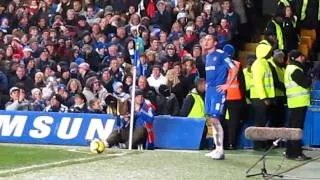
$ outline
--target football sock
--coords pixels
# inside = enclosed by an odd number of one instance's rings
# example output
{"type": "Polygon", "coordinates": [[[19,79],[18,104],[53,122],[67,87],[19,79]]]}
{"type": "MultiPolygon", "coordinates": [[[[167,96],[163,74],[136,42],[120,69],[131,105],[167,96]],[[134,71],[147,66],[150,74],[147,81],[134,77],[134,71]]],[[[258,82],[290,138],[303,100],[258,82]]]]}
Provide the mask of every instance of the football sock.
{"type": "Polygon", "coordinates": [[[223,151],[223,140],[224,132],[220,122],[219,121],[215,123],[214,122],[212,126],[213,130],[213,136],[214,142],[216,146],[216,150],[221,151],[223,151]]]}

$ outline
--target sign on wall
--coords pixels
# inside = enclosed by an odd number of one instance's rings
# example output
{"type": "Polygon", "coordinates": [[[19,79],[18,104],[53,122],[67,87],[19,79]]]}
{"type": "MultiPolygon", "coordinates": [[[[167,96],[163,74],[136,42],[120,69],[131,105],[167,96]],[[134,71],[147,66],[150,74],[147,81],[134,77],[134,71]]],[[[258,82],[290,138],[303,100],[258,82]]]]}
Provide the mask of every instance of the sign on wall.
{"type": "Polygon", "coordinates": [[[62,145],[88,145],[90,140],[94,138],[106,139],[111,133],[115,124],[115,120],[112,115],[102,114],[62,113],[57,113],[16,111],[0,111],[0,142],[15,143],[53,144],[62,145]]]}

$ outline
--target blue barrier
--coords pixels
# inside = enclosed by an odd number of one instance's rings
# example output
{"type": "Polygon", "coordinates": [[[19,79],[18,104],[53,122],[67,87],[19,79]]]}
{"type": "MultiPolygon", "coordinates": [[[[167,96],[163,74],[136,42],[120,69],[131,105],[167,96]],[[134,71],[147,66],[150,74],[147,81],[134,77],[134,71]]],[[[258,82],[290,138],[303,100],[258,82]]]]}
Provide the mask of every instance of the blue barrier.
{"type": "Polygon", "coordinates": [[[200,119],[180,117],[163,116],[159,116],[155,118],[154,123],[155,143],[155,147],[159,148],[170,149],[195,149],[193,150],[199,149],[203,130],[205,125],[205,119],[200,119]]]}
{"type": "Polygon", "coordinates": [[[49,144],[66,145],[88,145],[88,140],[98,137],[99,138],[107,138],[114,128],[115,120],[111,115],[99,114],[86,114],[64,113],[27,112],[23,111],[0,111],[0,142],[15,143],[49,144]]]}
{"type": "MultiPolygon", "coordinates": [[[[100,114],[86,114],[64,113],[27,112],[25,111],[0,111],[0,142],[15,143],[51,144],[62,145],[88,145],[88,140],[95,138],[99,138],[104,139],[108,137],[115,125],[115,120],[112,115],[100,114]]],[[[161,116],[157,116],[154,121],[155,147],[167,149],[199,149],[203,130],[205,126],[205,119],[198,119],[181,117],[161,116]]],[[[305,146],[320,146],[320,106],[309,106],[305,121],[303,142],[305,146]]],[[[245,139],[244,132],[245,128],[253,124],[253,121],[247,121],[243,126],[240,133],[239,144],[239,148],[252,148],[252,141],[245,139]]]]}
{"type": "Polygon", "coordinates": [[[306,146],[320,146],[320,106],[309,106],[308,109],[304,125],[304,131],[303,144],[306,146]]]}

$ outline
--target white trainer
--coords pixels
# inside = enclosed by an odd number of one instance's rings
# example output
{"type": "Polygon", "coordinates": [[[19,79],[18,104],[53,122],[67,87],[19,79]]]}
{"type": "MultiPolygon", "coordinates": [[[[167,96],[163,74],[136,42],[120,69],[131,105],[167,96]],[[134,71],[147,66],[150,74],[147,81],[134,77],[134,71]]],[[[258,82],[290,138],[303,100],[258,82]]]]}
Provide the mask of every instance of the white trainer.
{"type": "Polygon", "coordinates": [[[213,155],[214,154],[215,154],[217,150],[213,150],[210,152],[205,154],[206,157],[212,157],[213,155]]]}
{"type": "Polygon", "coordinates": [[[221,160],[225,159],[225,156],[223,151],[216,151],[216,152],[212,154],[211,158],[217,160],[221,160]]]}

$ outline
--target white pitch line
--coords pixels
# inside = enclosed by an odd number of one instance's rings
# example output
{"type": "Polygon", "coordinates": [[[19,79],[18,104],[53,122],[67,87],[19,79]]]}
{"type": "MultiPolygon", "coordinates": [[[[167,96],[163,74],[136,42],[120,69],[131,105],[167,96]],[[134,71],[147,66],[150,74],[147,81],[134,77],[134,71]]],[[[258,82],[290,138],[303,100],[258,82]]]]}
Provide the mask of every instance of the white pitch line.
{"type": "Polygon", "coordinates": [[[2,175],[10,173],[15,173],[27,171],[35,169],[44,168],[55,166],[58,166],[63,164],[72,163],[78,163],[90,160],[98,159],[102,157],[115,156],[122,156],[128,153],[123,152],[125,153],[110,154],[98,156],[85,158],[72,159],[68,160],[61,161],[49,163],[42,164],[38,165],[34,165],[17,168],[6,170],[0,171],[0,175],[2,175]]]}
{"type": "Polygon", "coordinates": [[[86,154],[90,154],[92,153],[82,151],[75,149],[69,149],[66,151],[79,153],[86,154]]]}

